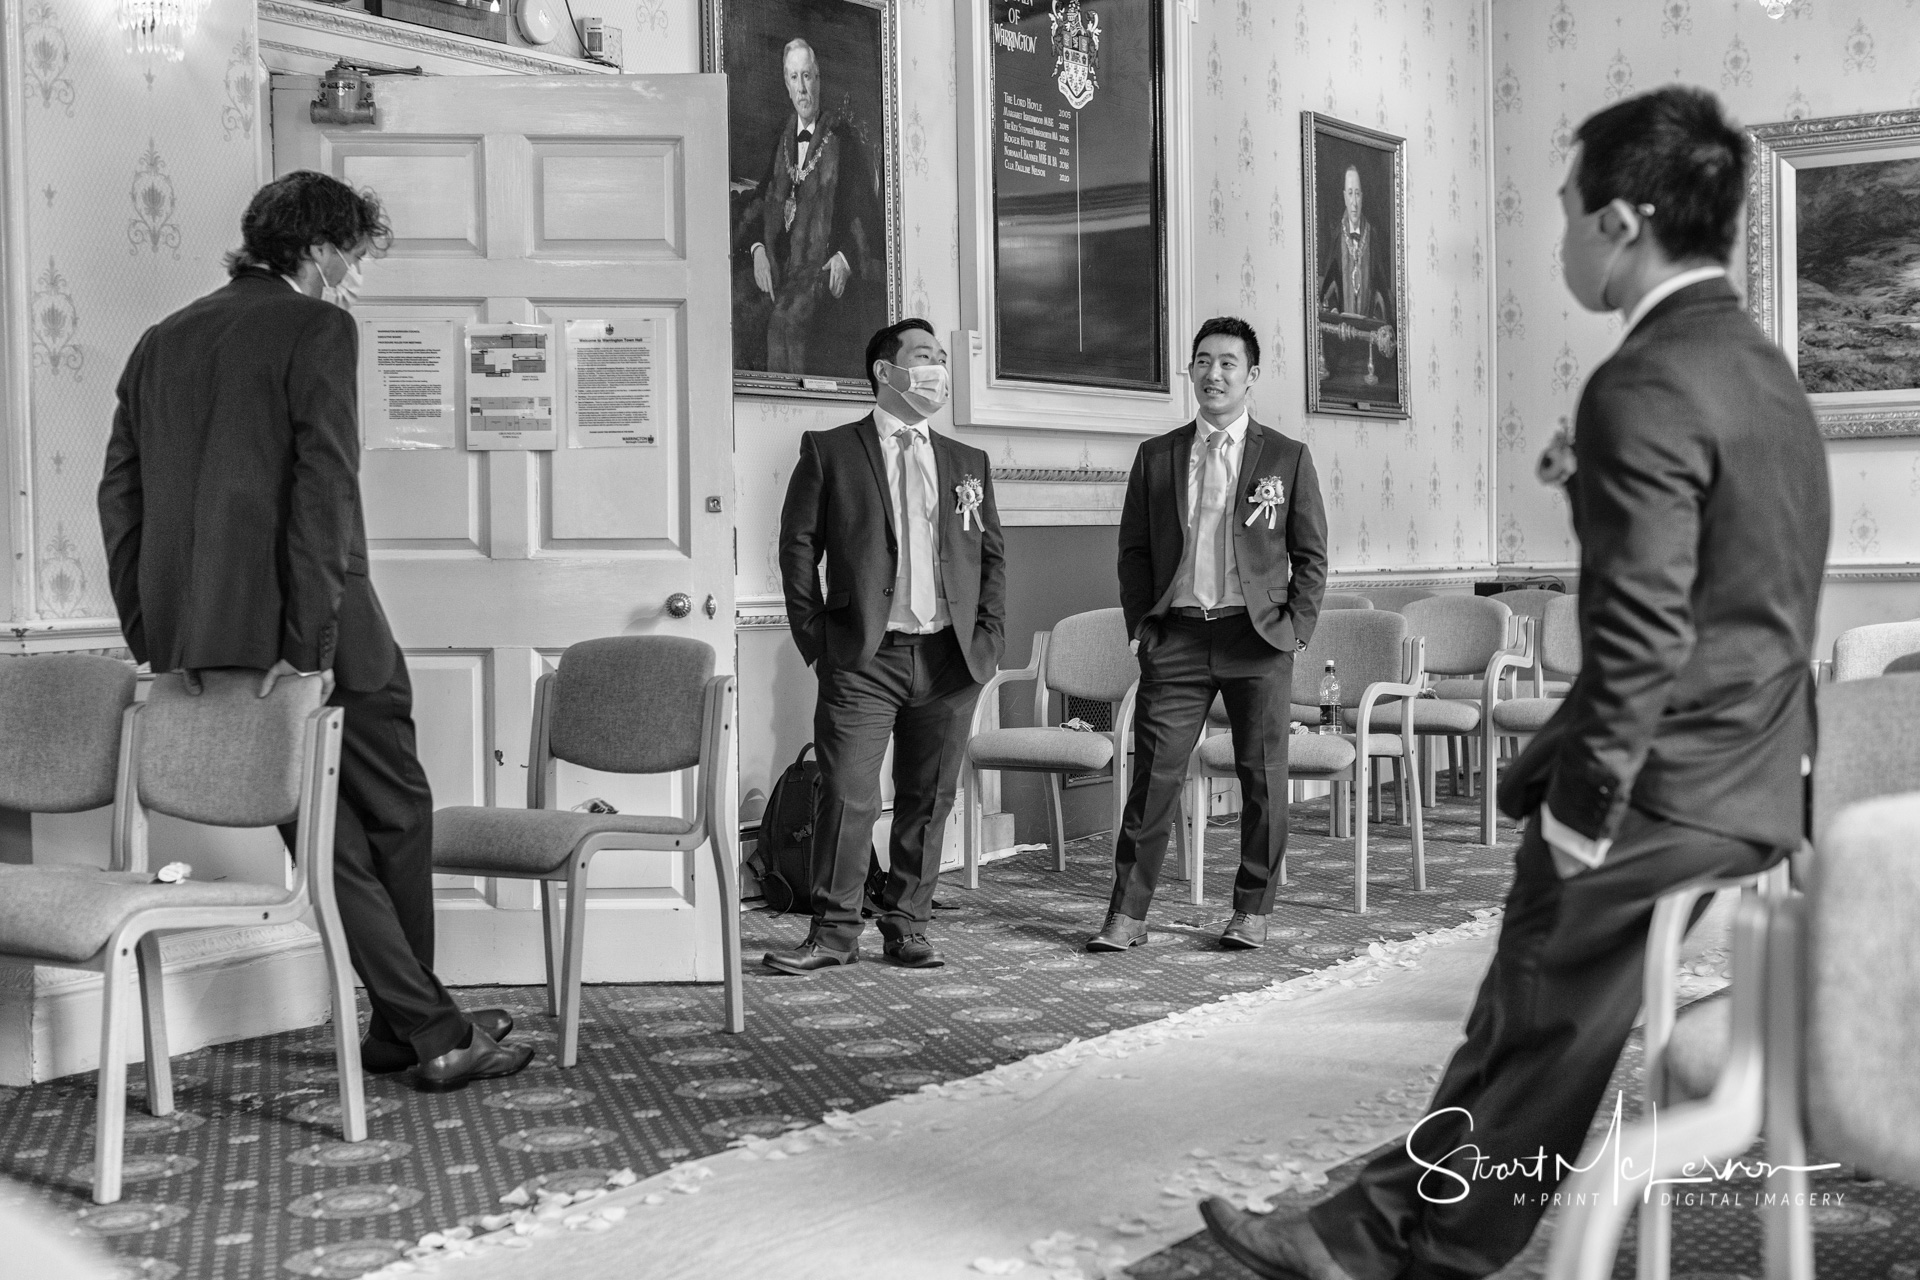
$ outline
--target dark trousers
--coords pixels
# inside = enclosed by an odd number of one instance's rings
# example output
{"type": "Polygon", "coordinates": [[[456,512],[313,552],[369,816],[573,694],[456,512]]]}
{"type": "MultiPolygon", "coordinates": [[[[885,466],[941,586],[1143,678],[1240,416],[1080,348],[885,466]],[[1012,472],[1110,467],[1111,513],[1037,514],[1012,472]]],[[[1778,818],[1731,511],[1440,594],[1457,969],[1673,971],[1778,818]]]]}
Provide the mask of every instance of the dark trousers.
{"type": "MultiPolygon", "coordinates": [[[[412,1045],[422,1062],[461,1046],[469,1033],[467,1020],[434,972],[434,906],[432,884],[432,796],[417,754],[410,682],[404,658],[396,657],[391,677],[383,689],[362,693],[336,687],[329,704],[345,709],[333,856],[335,889],[351,961],[365,986],[372,1012],[367,1034],[373,1039],[412,1045]]],[[[291,846],[293,827],[281,828],[291,846]]]]}
{"type": "Polygon", "coordinates": [[[1352,1186],[1312,1209],[1309,1220],[1331,1254],[1357,1280],[1462,1280],[1494,1273],[1525,1247],[1561,1178],[1556,1158],[1575,1164],[1640,1005],[1646,936],[1655,902],[1665,891],[1702,876],[1743,876],[1764,870],[1784,852],[1630,811],[1602,867],[1562,881],[1534,821],[1520,844],[1497,949],[1466,1025],[1466,1041],[1454,1054],[1413,1141],[1418,1156],[1460,1174],[1432,1173],[1413,1160],[1402,1142],[1369,1163],[1352,1186]],[[1482,1171],[1501,1161],[1526,1161],[1520,1176],[1475,1175],[1474,1154],[1486,1157],[1482,1171]]]}
{"type": "Polygon", "coordinates": [[[815,666],[819,682],[814,735],[821,780],[816,795],[812,873],[813,940],[838,952],[853,949],[862,930],[861,904],[869,869],[873,826],[881,813],[880,770],[890,738],[893,743],[894,808],[890,842],[890,866],[879,899],[879,929],[888,940],[926,930],[939,871],[944,830],[953,805],[973,710],[980,691],[951,628],[926,637],[889,636],[865,668],[842,670],[823,657],[815,666]]]}
{"type": "Polygon", "coordinates": [[[1234,911],[1269,915],[1287,842],[1288,737],[1293,655],[1275,650],[1257,631],[1245,614],[1210,620],[1167,617],[1145,628],[1140,651],[1141,678],[1136,705],[1133,772],[1121,828],[1115,844],[1116,874],[1109,907],[1137,920],[1145,918],[1158,881],[1189,759],[1217,693],[1222,698],[1231,726],[1236,773],[1242,789],[1241,858],[1233,889],[1234,911]]]}

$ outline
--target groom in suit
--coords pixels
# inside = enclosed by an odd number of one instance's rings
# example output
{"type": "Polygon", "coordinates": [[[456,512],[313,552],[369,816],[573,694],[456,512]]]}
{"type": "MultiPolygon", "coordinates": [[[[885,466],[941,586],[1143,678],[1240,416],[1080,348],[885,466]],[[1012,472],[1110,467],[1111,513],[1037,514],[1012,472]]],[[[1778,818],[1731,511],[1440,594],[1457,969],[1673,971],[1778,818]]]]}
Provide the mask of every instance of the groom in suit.
{"type": "Polygon", "coordinates": [[[1230,950],[1262,946],[1287,840],[1287,769],[1293,654],[1307,645],[1317,619],[1327,573],[1325,511],[1307,446],[1250,419],[1246,402],[1260,372],[1260,344],[1251,326],[1235,317],[1206,320],[1195,338],[1189,372],[1200,408],[1198,420],[1140,445],[1130,477],[1120,526],[1118,567],[1121,603],[1141,669],[1135,725],[1135,769],[1115,847],[1116,875],[1105,925],[1087,945],[1090,951],[1120,951],[1147,941],[1145,918],[1156,886],[1186,765],[1217,693],[1230,720],[1243,808],[1241,860],[1233,891],[1233,915],[1220,941],[1230,950]]]}
{"type": "Polygon", "coordinates": [[[926,936],[946,827],[979,688],[995,673],[1004,645],[1005,585],[1002,540],[986,453],[930,430],[926,420],[947,402],[947,355],[927,321],[910,317],[877,332],[866,347],[866,366],[878,403],[866,418],[826,431],[805,433],[782,511],[779,550],[792,635],[818,680],[814,738],[820,772],[813,823],[812,928],[798,949],[768,953],[763,963],[781,972],[804,973],[857,961],[873,826],[881,812],[879,773],[890,739],[894,746],[894,797],[889,871],[876,903],[886,959],[909,968],[937,967],[944,962],[926,936]]]}
{"type": "Polygon", "coordinates": [[[1213,1237],[1260,1276],[1332,1280],[1455,1280],[1492,1274],[1521,1251],[1582,1144],[1639,1008],[1647,926],[1658,897],[1688,880],[1752,875],[1778,861],[1801,840],[1815,726],[1809,665],[1829,530],[1828,469],[1815,419],[1787,358],[1747,317],[1725,274],[1744,191],[1749,144],[1708,92],[1672,86],[1615,105],[1584,121],[1561,198],[1566,218],[1563,267],[1569,290],[1587,310],[1620,312],[1626,336],[1584,387],[1571,445],[1558,441],[1541,466],[1546,480],[1565,483],[1582,549],[1579,613],[1584,665],[1564,704],[1500,782],[1502,811],[1527,820],[1497,947],[1465,1033],[1416,1134],[1371,1161],[1353,1185],[1306,1213],[1247,1214],[1216,1198],[1201,1207],[1213,1237]],[[1501,1182],[1476,1177],[1476,1169],[1518,1161],[1524,1173],[1501,1182]]]}

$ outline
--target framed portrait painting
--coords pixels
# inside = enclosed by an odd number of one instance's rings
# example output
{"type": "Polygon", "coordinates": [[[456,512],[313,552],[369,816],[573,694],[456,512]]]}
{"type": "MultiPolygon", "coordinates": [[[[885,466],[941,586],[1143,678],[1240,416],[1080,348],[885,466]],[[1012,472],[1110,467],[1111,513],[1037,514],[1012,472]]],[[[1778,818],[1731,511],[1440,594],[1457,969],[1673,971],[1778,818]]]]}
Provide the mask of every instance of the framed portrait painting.
{"type": "Polygon", "coordinates": [[[1307,380],[1308,413],[1403,420],[1409,416],[1410,371],[1403,357],[1408,303],[1405,263],[1405,140],[1312,112],[1302,112],[1302,134],[1307,380]]]}
{"type": "Polygon", "coordinates": [[[1827,437],[1920,436],[1920,109],[1753,126],[1747,231],[1748,306],[1755,320],[1789,354],[1827,437]]]}
{"type": "Polygon", "coordinates": [[[896,0],[703,0],[704,70],[726,74],[729,94],[730,239],[735,390],[742,393],[857,398],[871,395],[862,357],[869,335],[899,316],[901,307],[899,113],[896,0]]]}

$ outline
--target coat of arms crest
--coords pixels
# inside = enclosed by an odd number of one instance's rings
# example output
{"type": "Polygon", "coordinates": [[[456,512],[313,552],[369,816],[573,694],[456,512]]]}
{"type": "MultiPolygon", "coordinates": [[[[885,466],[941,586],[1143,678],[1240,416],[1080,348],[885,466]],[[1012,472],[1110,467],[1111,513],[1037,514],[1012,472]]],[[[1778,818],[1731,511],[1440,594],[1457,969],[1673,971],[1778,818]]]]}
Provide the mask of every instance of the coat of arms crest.
{"type": "Polygon", "coordinates": [[[1051,15],[1052,41],[1056,51],[1055,75],[1057,85],[1062,95],[1074,110],[1083,109],[1092,99],[1098,88],[1096,61],[1101,35],[1099,16],[1082,14],[1081,0],[1068,0],[1063,12],[1060,0],[1053,0],[1051,15]]]}

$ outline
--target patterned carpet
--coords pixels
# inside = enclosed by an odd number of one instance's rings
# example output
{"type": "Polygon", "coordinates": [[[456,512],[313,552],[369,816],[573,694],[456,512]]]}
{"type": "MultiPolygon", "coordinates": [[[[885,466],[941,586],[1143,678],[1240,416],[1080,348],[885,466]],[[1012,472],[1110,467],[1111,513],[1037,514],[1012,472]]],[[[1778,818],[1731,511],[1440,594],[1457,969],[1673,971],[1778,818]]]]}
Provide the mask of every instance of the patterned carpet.
{"type": "Polygon", "coordinates": [[[1375,827],[1368,914],[1351,913],[1351,842],[1326,839],[1324,803],[1297,807],[1290,870],[1264,951],[1221,953],[1213,942],[1226,919],[1234,832],[1214,833],[1205,907],[1185,904],[1186,882],[1168,879],[1152,916],[1153,944],[1120,956],[1090,957],[1079,946],[1103,918],[1111,868],[1105,835],[1070,845],[1068,871],[1055,874],[1044,851],[989,864],[979,893],[944,886],[932,934],[950,961],[944,970],[910,971],[870,962],[804,979],[771,974],[755,963],[761,951],[799,941],[805,919],[750,911],[742,920],[748,955],[748,1033],[722,1034],[719,988],[675,985],[588,988],[580,1068],[563,1074],[551,1061],[557,1038],[536,988],[463,989],[464,1005],[508,1007],[541,1055],[522,1076],[449,1095],[413,1094],[402,1077],[368,1077],[370,1141],[337,1142],[333,1061],[325,1028],[219,1046],[174,1059],[178,1112],[157,1120],[142,1111],[140,1071],[132,1070],[125,1199],[108,1207],[89,1203],[93,1077],[77,1076],[0,1094],[0,1169],[122,1260],[126,1277],[225,1280],[283,1274],[344,1280],[402,1257],[427,1233],[476,1222],[516,1188],[597,1186],[628,1171],[643,1177],[749,1137],[773,1134],[1098,1034],[1345,960],[1370,942],[1458,924],[1497,905],[1507,885],[1509,850],[1475,847],[1475,806],[1445,801],[1427,819],[1429,890],[1412,892],[1405,828],[1375,827]]]}

